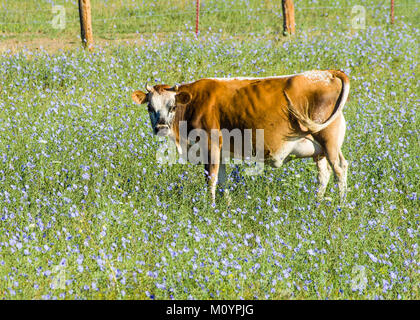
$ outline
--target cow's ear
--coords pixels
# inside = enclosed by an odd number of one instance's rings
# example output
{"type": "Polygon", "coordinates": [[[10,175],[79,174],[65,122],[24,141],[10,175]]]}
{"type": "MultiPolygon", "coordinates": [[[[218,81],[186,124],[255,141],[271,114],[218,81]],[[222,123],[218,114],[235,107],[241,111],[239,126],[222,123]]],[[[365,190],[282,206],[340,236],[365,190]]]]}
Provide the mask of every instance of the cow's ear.
{"type": "Polygon", "coordinates": [[[191,94],[185,91],[181,91],[175,95],[175,100],[177,104],[188,104],[191,100],[191,94]]]}
{"type": "Polygon", "coordinates": [[[147,100],[146,93],[143,92],[139,90],[132,92],[132,98],[135,103],[139,104],[143,104],[147,102],[147,100]]]}

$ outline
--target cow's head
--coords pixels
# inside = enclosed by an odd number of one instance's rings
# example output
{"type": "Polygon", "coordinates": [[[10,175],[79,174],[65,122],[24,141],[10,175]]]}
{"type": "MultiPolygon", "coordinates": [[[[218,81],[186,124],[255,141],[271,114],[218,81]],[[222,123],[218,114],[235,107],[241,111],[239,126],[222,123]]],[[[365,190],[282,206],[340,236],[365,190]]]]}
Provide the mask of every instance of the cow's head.
{"type": "Polygon", "coordinates": [[[157,85],[153,87],[147,84],[146,85],[147,94],[139,90],[133,92],[132,97],[135,103],[142,104],[147,103],[150,118],[154,134],[162,136],[166,136],[170,134],[170,129],[172,125],[174,118],[177,105],[188,103],[191,97],[187,92],[178,92],[178,86],[171,87],[167,85],[157,85]]]}

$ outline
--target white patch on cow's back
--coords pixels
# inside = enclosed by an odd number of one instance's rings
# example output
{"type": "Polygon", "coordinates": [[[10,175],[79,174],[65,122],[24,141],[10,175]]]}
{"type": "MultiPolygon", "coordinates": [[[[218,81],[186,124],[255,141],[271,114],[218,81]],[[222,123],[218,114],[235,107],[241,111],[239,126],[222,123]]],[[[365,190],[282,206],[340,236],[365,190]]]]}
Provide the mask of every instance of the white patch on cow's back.
{"type": "Polygon", "coordinates": [[[328,84],[329,84],[332,77],[331,73],[327,71],[313,70],[309,71],[307,71],[302,73],[302,75],[313,82],[322,82],[328,84]]]}
{"type": "Polygon", "coordinates": [[[286,75],[276,76],[258,77],[241,77],[223,78],[216,77],[212,78],[206,78],[204,79],[213,80],[225,81],[244,80],[256,80],[275,79],[287,78],[290,77],[298,75],[296,74],[292,75],[286,75]]]}
{"type": "MultiPolygon", "coordinates": [[[[256,80],[277,79],[288,78],[300,75],[304,76],[308,79],[314,82],[324,82],[325,84],[329,84],[332,77],[331,73],[328,71],[315,70],[306,71],[301,73],[289,75],[272,76],[262,77],[234,77],[228,78],[218,77],[204,78],[199,80],[215,80],[221,81],[250,80],[256,80]]],[[[199,81],[195,80],[184,84],[186,85],[194,83],[194,82],[199,81]]]]}

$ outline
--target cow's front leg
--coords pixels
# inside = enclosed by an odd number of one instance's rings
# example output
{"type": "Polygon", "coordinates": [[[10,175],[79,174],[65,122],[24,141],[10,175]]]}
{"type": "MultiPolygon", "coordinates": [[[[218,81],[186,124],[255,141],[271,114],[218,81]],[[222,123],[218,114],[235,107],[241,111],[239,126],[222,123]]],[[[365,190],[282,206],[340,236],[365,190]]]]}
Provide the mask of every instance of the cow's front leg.
{"type": "Polygon", "coordinates": [[[205,168],[207,177],[207,181],[210,191],[212,202],[215,203],[216,188],[217,186],[219,169],[220,165],[219,163],[210,163],[205,165],[205,168]]]}
{"type": "MultiPolygon", "coordinates": [[[[222,140],[218,132],[212,130],[211,137],[209,144],[208,162],[205,166],[205,170],[207,171],[207,180],[210,190],[212,201],[214,204],[215,202],[216,189],[219,175],[221,148],[222,140]]],[[[222,168],[223,171],[226,168],[222,168]]]]}

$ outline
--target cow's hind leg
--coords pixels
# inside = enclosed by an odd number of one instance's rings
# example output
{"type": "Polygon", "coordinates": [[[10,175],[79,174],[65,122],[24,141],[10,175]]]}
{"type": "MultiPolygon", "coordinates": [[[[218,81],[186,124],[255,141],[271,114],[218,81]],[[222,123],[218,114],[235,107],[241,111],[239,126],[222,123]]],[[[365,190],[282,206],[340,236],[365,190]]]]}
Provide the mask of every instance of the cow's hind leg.
{"type": "Polygon", "coordinates": [[[332,171],[330,166],[329,166],[327,158],[325,156],[321,156],[323,157],[314,158],[314,161],[316,161],[316,163],[318,171],[318,181],[319,185],[317,193],[317,197],[319,201],[323,199],[331,174],[332,171]]]}
{"type": "MultiPolygon", "coordinates": [[[[347,186],[347,172],[348,164],[341,151],[341,147],[343,143],[346,128],[345,125],[345,121],[343,115],[336,119],[330,126],[325,129],[314,135],[316,140],[322,144],[326,158],[331,167],[338,182],[340,197],[342,201],[345,199],[347,186]]],[[[325,166],[323,163],[321,166],[325,166]]]]}
{"type": "Polygon", "coordinates": [[[312,157],[316,163],[318,170],[318,179],[319,185],[317,195],[318,200],[322,200],[326,190],[330,177],[331,173],[331,169],[328,163],[328,161],[324,154],[324,150],[321,144],[317,141],[311,136],[307,136],[297,142],[295,145],[291,153],[291,154],[301,158],[312,157]]]}
{"type": "Polygon", "coordinates": [[[337,149],[337,146],[333,145],[332,146],[327,143],[326,148],[326,153],[328,161],[331,166],[335,176],[337,178],[340,195],[341,200],[344,201],[346,195],[347,187],[347,172],[348,164],[343,155],[340,149],[337,149]]]}
{"type": "Polygon", "coordinates": [[[339,150],[339,154],[340,168],[342,168],[343,172],[342,181],[342,186],[339,185],[341,194],[342,194],[342,199],[344,199],[347,192],[347,177],[348,163],[344,157],[341,151],[342,150],[339,150]]]}

